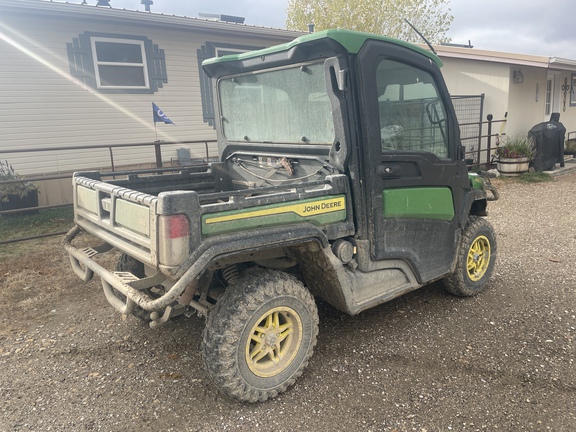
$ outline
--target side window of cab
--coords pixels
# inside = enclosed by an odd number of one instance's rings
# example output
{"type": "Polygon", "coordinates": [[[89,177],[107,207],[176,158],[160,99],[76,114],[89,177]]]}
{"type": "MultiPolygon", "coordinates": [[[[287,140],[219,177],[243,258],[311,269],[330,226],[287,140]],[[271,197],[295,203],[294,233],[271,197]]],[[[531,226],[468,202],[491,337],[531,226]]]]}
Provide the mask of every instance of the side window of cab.
{"type": "Polygon", "coordinates": [[[378,103],[382,149],[383,153],[393,151],[418,152],[430,152],[441,158],[448,158],[448,129],[445,105],[439,95],[435,81],[431,75],[422,70],[400,62],[384,58],[378,65],[376,78],[378,93],[378,103]]]}

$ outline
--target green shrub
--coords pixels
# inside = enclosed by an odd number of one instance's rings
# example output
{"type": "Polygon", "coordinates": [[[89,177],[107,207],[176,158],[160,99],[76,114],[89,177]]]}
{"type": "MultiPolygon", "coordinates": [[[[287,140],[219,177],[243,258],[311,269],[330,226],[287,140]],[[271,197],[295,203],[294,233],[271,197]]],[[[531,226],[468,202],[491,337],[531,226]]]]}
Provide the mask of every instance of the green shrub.
{"type": "MultiPolygon", "coordinates": [[[[8,202],[10,196],[17,196],[21,198],[25,197],[30,192],[38,190],[38,186],[29,182],[14,182],[16,183],[0,184],[0,202],[8,202]]],[[[23,179],[16,174],[12,166],[6,161],[0,161],[0,181],[15,180],[23,179]]]]}

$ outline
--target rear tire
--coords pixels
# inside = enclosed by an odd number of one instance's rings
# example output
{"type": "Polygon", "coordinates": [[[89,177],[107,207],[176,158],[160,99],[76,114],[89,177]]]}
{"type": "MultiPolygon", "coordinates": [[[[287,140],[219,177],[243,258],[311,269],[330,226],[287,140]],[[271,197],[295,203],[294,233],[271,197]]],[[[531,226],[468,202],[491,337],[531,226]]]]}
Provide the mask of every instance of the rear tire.
{"type": "Polygon", "coordinates": [[[476,216],[470,216],[467,224],[462,235],[457,260],[455,272],[443,279],[446,290],[454,295],[467,297],[476,295],[484,290],[493,272],[497,254],[497,245],[494,231],[491,225],[486,219],[476,216]]]}
{"type": "Polygon", "coordinates": [[[312,355],[318,332],[318,313],[314,298],[301,282],[288,274],[276,271],[259,270],[255,272],[248,272],[235,283],[229,286],[207,318],[202,346],[205,365],[214,384],[225,394],[241,401],[251,402],[264,401],[286,391],[302,373],[312,355]]]}

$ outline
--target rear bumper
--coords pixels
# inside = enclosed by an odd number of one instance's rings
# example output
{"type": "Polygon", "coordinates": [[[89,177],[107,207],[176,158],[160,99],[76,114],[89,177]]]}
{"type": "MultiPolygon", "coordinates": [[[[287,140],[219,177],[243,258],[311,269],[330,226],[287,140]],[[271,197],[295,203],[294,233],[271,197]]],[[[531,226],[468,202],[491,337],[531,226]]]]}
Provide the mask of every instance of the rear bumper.
{"type": "Polygon", "coordinates": [[[95,274],[100,277],[106,298],[115,309],[124,314],[130,314],[136,306],[149,311],[160,311],[178,300],[189,284],[194,280],[197,273],[191,268],[165,294],[158,298],[152,298],[144,291],[160,284],[166,280],[166,276],[159,272],[153,276],[140,279],[127,272],[110,271],[103,267],[93,259],[96,255],[108,252],[113,248],[107,244],[93,247],[79,248],[71,244],[75,237],[81,232],[81,228],[76,225],[66,235],[63,241],[63,246],[69,255],[73,271],[81,279],[86,282],[90,281],[95,274]],[[126,296],[126,301],[120,300],[112,290],[116,290],[126,296]]]}
{"type": "Polygon", "coordinates": [[[168,277],[159,271],[153,276],[140,279],[130,273],[124,272],[109,271],[94,260],[95,256],[112,250],[112,246],[105,244],[93,247],[79,248],[72,244],[73,240],[83,229],[76,224],[63,238],[63,246],[69,255],[72,268],[76,275],[85,282],[89,281],[96,275],[100,277],[106,298],[113,307],[123,314],[130,314],[137,307],[151,312],[152,327],[165,322],[173,316],[175,307],[190,306],[195,309],[202,315],[208,315],[209,306],[198,302],[192,298],[198,286],[200,277],[211,262],[219,257],[248,253],[252,250],[270,249],[308,242],[317,242],[323,247],[328,247],[328,241],[324,233],[319,228],[307,223],[292,226],[268,228],[253,231],[230,234],[225,237],[217,236],[204,240],[199,247],[193,250],[182,267],[183,274],[175,283],[169,282],[170,289],[159,298],[153,298],[145,291],[166,281],[168,277]],[[126,300],[119,299],[114,290],[124,295],[126,300]],[[158,312],[163,313],[161,318],[158,312]]]}

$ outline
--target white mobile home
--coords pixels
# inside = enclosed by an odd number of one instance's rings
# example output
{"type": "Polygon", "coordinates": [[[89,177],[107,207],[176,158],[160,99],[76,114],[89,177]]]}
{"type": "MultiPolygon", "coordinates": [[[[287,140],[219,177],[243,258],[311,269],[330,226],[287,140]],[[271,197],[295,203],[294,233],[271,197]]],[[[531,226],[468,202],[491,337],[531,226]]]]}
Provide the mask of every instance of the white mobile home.
{"type": "Polygon", "coordinates": [[[568,131],[576,130],[576,60],[572,60],[560,58],[507,53],[446,46],[438,46],[436,49],[444,64],[442,71],[451,94],[485,94],[484,112],[492,114],[495,119],[502,119],[508,113],[507,121],[503,128],[503,132],[509,134],[526,134],[534,124],[550,120],[550,115],[554,112],[560,113],[560,120],[566,127],[568,131]]]}
{"type": "MultiPolygon", "coordinates": [[[[271,46],[294,39],[303,33],[233,23],[95,6],[96,0],[86,4],[77,4],[31,0],[0,0],[0,128],[2,135],[0,146],[0,159],[8,159],[18,173],[23,175],[70,172],[74,170],[110,166],[109,149],[25,153],[9,153],[11,149],[29,149],[135,143],[149,143],[155,141],[190,141],[215,139],[213,102],[208,80],[201,68],[201,62],[209,57],[271,46]],[[154,123],[152,108],[154,102],[174,124],[154,123]]],[[[115,164],[122,165],[154,161],[154,148],[127,148],[114,150],[115,164]]],[[[204,143],[191,148],[193,156],[205,156],[204,143]]],[[[177,145],[161,154],[165,160],[176,157],[177,145]]]]}

